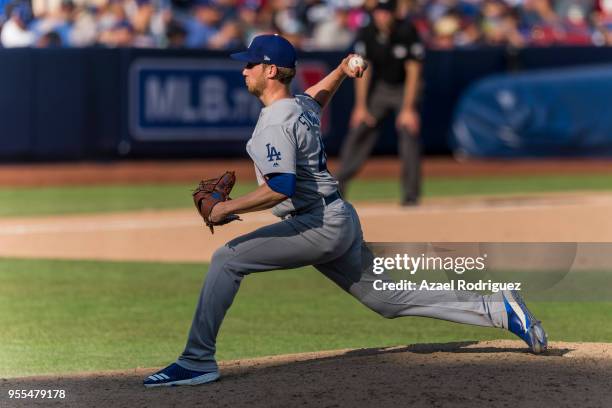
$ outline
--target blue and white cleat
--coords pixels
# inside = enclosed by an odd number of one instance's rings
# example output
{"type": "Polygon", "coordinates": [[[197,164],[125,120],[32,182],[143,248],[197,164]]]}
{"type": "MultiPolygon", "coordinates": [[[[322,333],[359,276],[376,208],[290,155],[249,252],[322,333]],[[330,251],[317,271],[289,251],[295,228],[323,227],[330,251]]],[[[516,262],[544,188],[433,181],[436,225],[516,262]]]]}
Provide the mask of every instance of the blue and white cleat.
{"type": "Polygon", "coordinates": [[[533,315],[529,310],[521,296],[516,290],[503,291],[504,303],[506,309],[508,326],[507,329],[525,341],[535,355],[544,352],[548,348],[547,340],[547,336],[540,322],[533,315]]]}
{"type": "Polygon", "coordinates": [[[186,385],[197,385],[216,381],[220,375],[218,371],[204,372],[189,370],[182,367],[175,363],[146,378],[143,383],[145,387],[173,386],[186,385]]]}

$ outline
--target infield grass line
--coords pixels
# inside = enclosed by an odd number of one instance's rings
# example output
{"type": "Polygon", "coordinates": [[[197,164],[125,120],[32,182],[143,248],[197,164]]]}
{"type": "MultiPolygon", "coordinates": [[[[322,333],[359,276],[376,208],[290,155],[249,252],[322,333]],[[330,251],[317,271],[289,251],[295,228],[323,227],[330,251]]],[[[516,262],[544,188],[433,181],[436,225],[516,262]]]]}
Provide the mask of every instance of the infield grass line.
{"type": "MultiPolygon", "coordinates": [[[[185,184],[133,184],[127,185],[76,186],[56,187],[0,188],[0,217],[4,217],[133,211],[188,208],[192,207],[191,192],[193,186],[185,184]]],[[[543,175],[528,177],[488,177],[430,178],[423,180],[423,197],[448,197],[478,195],[493,195],[531,194],[553,192],[596,191],[612,191],[612,175],[600,175],[563,175],[559,176],[543,175]]],[[[348,198],[352,201],[399,201],[400,187],[398,179],[382,179],[380,180],[357,180],[350,185],[348,198]]],[[[243,183],[238,182],[232,195],[239,196],[251,191],[257,186],[253,182],[243,183]]]]}

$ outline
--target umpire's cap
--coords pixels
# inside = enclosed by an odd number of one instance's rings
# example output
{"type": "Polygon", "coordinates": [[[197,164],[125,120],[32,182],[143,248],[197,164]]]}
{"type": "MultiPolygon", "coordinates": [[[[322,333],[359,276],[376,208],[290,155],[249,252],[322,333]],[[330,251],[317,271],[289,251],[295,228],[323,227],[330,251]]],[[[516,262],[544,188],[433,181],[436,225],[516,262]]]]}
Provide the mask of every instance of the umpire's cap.
{"type": "Polygon", "coordinates": [[[271,35],[261,35],[254,38],[246,51],[232,54],[229,56],[233,59],[250,63],[264,63],[276,65],[280,67],[291,68],[295,68],[296,62],[296,51],[290,42],[278,34],[271,35]]]}
{"type": "Polygon", "coordinates": [[[393,12],[395,12],[397,7],[397,4],[395,0],[378,0],[377,5],[376,3],[375,9],[381,10],[385,10],[393,12]]]}

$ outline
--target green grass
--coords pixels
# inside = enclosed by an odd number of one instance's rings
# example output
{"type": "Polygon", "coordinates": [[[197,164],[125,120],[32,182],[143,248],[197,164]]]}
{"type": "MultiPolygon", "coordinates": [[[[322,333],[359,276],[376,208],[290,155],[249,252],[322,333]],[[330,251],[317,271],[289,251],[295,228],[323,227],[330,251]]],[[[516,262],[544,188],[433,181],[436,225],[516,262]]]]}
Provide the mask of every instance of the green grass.
{"type": "MultiPolygon", "coordinates": [[[[185,184],[161,184],[159,185],[126,185],[73,187],[0,188],[0,216],[18,216],[105,212],[156,209],[188,208],[192,206],[190,193],[192,186],[185,184]]],[[[576,176],[490,177],[430,178],[425,180],[423,188],[425,197],[514,194],[566,191],[612,191],[612,175],[580,175],[576,176]]],[[[381,180],[357,180],[351,186],[349,198],[354,201],[376,200],[399,201],[399,181],[391,178],[381,180]]],[[[233,195],[239,196],[255,188],[255,184],[238,182],[233,195]]]]}
{"type": "MultiPolygon", "coordinates": [[[[202,264],[134,263],[0,259],[0,377],[49,373],[161,366],[170,362],[182,351],[206,267],[202,264]]],[[[399,345],[421,342],[441,342],[514,337],[501,330],[456,324],[425,318],[382,319],[361,305],[311,268],[301,270],[268,272],[246,278],[221,330],[218,344],[220,360],[329,349],[399,345]]],[[[612,302],[533,302],[530,308],[543,320],[552,340],[611,342],[612,332],[609,317],[612,313],[612,302]]]]}

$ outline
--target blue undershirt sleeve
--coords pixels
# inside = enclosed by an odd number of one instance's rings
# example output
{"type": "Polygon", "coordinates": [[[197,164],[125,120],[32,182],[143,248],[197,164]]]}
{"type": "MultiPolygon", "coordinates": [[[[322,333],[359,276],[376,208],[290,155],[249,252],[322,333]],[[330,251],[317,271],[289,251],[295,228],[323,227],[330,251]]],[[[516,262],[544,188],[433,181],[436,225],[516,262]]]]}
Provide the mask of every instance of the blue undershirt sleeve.
{"type": "Polygon", "coordinates": [[[268,185],[272,190],[276,192],[284,195],[290,198],[295,193],[296,179],[296,175],[291,173],[273,173],[266,176],[267,180],[266,181],[268,185]]]}

